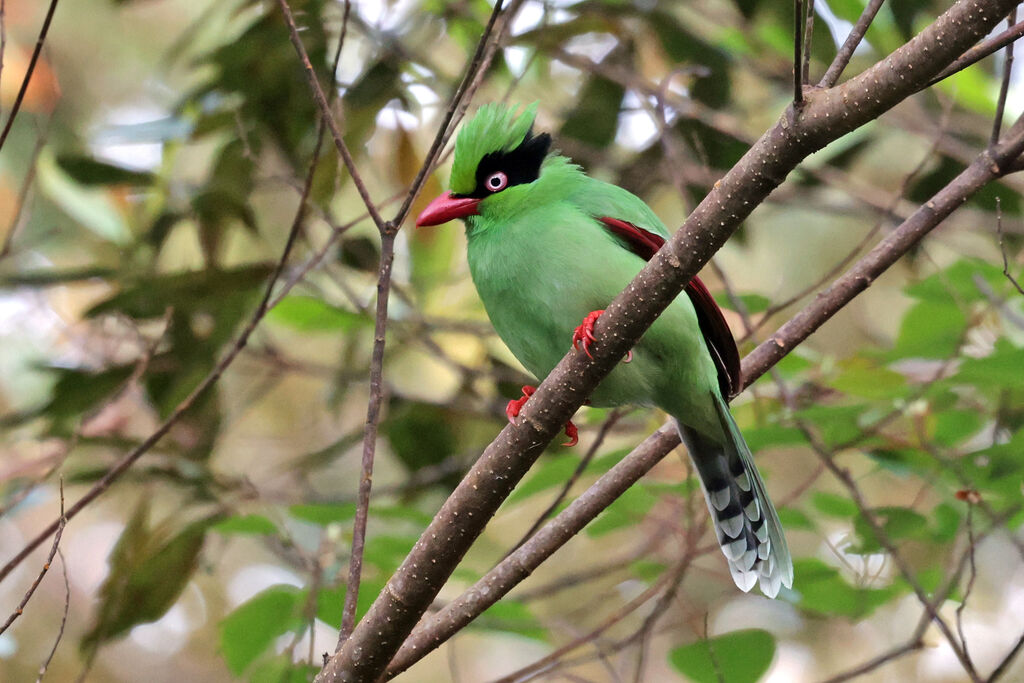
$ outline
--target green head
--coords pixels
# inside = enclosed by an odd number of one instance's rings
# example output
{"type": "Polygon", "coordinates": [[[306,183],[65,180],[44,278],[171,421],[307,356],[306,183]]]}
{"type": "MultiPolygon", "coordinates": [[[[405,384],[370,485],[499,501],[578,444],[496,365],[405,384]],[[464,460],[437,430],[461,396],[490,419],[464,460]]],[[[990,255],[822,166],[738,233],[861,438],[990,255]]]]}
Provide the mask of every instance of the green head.
{"type": "Polygon", "coordinates": [[[509,188],[514,189],[503,197],[510,198],[517,193],[516,186],[531,183],[539,178],[542,164],[547,156],[551,141],[550,135],[545,133],[533,135],[532,128],[538,106],[535,102],[518,115],[514,108],[498,104],[484,105],[461,129],[456,140],[455,153],[450,183],[450,191],[435,199],[418,217],[417,226],[440,224],[449,220],[476,215],[499,199],[495,196],[509,188]]]}

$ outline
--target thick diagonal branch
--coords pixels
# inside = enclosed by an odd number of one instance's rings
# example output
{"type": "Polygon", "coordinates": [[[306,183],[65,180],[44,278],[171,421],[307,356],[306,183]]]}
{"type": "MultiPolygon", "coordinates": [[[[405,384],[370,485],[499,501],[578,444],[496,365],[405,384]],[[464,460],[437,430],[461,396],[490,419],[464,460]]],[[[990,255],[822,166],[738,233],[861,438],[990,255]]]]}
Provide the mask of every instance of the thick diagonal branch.
{"type": "Polygon", "coordinates": [[[570,352],[543,382],[515,424],[504,428],[442,507],[337,656],[321,674],[322,681],[371,681],[377,679],[496,510],[565,422],[664,309],[747,216],[807,156],[850,131],[874,119],[926,85],[941,70],[992,29],[1018,0],[970,0],[956,4],[915,38],[869,70],[830,90],[808,92],[800,111],[789,108],[778,121],[713,189],[682,227],[610,306],[598,322],[596,333],[603,342],[593,346],[594,360],[570,352]]]}

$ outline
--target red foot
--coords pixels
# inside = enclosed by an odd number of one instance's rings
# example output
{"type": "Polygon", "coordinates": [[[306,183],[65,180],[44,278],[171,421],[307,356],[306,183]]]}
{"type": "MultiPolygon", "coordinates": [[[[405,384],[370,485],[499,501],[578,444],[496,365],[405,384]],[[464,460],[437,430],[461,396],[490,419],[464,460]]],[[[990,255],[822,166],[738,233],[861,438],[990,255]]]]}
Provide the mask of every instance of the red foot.
{"type": "MultiPolygon", "coordinates": [[[[523,396],[519,399],[511,400],[507,404],[505,412],[510,422],[514,422],[514,418],[518,416],[522,408],[529,399],[536,392],[536,387],[530,385],[526,385],[522,387],[523,396]]],[[[570,447],[575,446],[578,442],[578,430],[571,420],[566,423],[565,429],[565,433],[571,440],[561,445],[570,447]]]]}
{"type": "MultiPolygon", "coordinates": [[[[573,333],[572,340],[573,347],[579,350],[581,345],[583,350],[588,357],[592,358],[589,348],[590,344],[597,340],[593,333],[595,323],[600,316],[604,311],[604,309],[593,311],[587,315],[573,333]]],[[[627,352],[624,362],[629,363],[632,359],[632,350],[627,352]]]]}

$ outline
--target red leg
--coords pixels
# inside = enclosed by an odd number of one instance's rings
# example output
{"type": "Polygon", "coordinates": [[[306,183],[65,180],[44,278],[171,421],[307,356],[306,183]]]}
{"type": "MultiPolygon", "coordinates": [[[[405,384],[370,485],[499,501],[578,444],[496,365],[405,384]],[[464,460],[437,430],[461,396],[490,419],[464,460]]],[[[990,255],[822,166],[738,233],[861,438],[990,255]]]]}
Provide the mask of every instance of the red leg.
{"type": "MultiPolygon", "coordinates": [[[[521,398],[509,401],[506,407],[506,414],[510,422],[514,422],[514,418],[519,414],[525,404],[536,391],[536,387],[530,385],[526,385],[522,387],[523,396],[521,398]]],[[[571,440],[561,445],[570,447],[575,446],[578,442],[578,430],[571,420],[566,423],[565,433],[571,440]]]]}
{"type": "MultiPolygon", "coordinates": [[[[605,310],[605,309],[595,310],[588,314],[574,332],[572,338],[572,346],[578,350],[582,344],[582,349],[588,357],[592,358],[589,348],[590,344],[597,340],[593,333],[595,322],[605,310]]],[[[624,362],[629,363],[632,359],[632,350],[627,352],[624,362]]]]}

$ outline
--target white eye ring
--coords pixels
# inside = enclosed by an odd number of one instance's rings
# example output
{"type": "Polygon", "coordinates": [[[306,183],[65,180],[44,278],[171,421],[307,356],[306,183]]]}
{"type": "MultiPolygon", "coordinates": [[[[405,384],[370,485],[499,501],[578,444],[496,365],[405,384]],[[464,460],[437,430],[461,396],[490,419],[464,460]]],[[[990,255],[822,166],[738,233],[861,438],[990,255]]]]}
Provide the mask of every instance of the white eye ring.
{"type": "Polygon", "coordinates": [[[485,181],[485,185],[486,189],[492,192],[497,192],[504,189],[508,184],[508,180],[507,175],[503,172],[499,171],[490,175],[485,181]]]}

